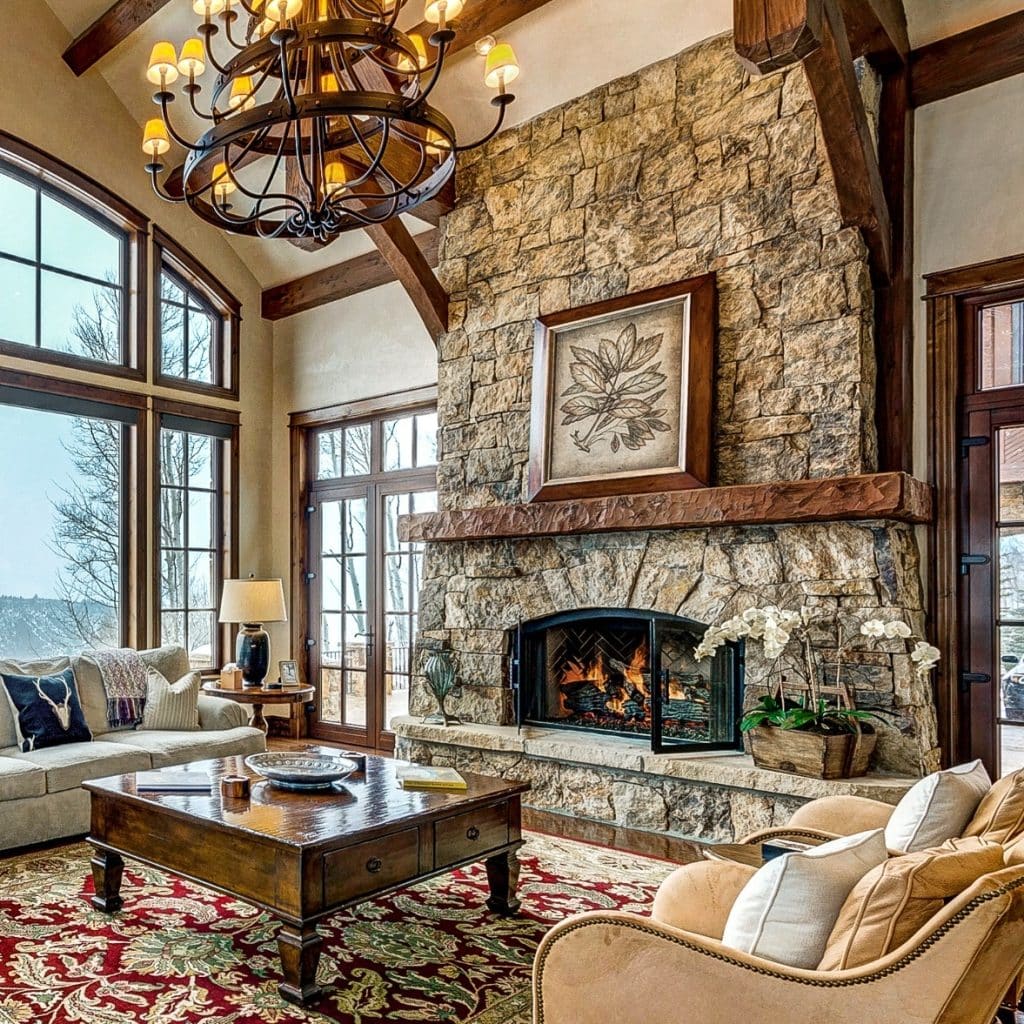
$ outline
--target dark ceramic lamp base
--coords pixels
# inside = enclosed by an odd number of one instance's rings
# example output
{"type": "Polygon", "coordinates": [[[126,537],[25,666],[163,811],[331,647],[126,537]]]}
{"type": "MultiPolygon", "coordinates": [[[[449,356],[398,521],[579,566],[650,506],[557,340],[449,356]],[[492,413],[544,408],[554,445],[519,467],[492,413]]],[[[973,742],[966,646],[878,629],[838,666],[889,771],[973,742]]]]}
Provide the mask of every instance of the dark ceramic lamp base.
{"type": "Polygon", "coordinates": [[[244,623],[238,631],[236,643],[236,663],[242,674],[244,688],[257,688],[262,687],[270,666],[270,636],[258,623],[244,623]]]}

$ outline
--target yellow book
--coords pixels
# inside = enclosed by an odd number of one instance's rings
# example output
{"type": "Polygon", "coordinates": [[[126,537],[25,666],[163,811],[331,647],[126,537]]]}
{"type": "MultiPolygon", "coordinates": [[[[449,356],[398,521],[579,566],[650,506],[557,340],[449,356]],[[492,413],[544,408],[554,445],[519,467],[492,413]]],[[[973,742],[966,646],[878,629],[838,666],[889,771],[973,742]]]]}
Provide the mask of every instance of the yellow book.
{"type": "Polygon", "coordinates": [[[453,768],[416,765],[399,766],[396,773],[400,787],[407,790],[436,790],[463,791],[469,788],[464,778],[453,768]]]}

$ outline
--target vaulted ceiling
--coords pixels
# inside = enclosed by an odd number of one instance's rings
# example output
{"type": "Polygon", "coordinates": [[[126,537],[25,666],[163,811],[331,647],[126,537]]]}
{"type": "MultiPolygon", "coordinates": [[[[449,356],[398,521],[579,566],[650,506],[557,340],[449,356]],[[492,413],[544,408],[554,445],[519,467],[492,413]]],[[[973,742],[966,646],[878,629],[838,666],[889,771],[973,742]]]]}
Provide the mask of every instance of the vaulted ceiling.
{"type": "MultiPolygon", "coordinates": [[[[639,5],[623,5],[620,0],[551,0],[510,24],[501,33],[516,49],[524,71],[515,89],[519,100],[510,108],[511,123],[518,123],[618,76],[631,72],[732,27],[732,0],[649,0],[639,5]]],[[[152,90],[143,73],[152,43],[165,37],[179,43],[194,33],[197,21],[190,0],[172,0],[85,74],[102,75],[140,125],[153,114],[152,90]]],[[[350,232],[319,252],[300,252],[284,241],[261,241],[228,236],[233,246],[265,288],[373,251],[374,244],[364,232],[350,232]]],[[[974,26],[1019,9],[1021,0],[905,0],[912,46],[917,46],[974,26]]],[[[470,46],[454,56],[438,94],[438,105],[449,113],[459,132],[471,137],[490,123],[493,111],[482,83],[481,60],[470,46]]],[[[46,0],[74,39],[106,12],[112,0],[46,0]]],[[[404,220],[414,235],[426,230],[430,225],[409,216],[404,220]]],[[[140,150],[138,174],[143,175],[143,158],[140,150]]]]}

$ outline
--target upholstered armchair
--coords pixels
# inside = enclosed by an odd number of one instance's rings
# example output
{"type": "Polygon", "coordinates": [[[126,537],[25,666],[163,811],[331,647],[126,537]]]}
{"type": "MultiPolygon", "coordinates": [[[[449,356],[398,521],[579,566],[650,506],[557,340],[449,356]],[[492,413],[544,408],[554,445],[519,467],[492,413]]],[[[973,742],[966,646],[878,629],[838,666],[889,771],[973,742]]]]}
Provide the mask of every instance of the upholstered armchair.
{"type": "Polygon", "coordinates": [[[754,869],[718,860],[689,865],[674,872],[660,888],[650,917],[624,913],[595,912],[572,917],[553,928],[539,946],[534,965],[534,1024],[736,1024],[825,1021],[831,1024],[863,1024],[867,1021],[906,1024],[990,1024],[1008,987],[1024,966],[1024,867],[1015,866],[983,876],[899,947],[881,959],[849,971],[798,970],[730,949],[720,942],[731,905],[754,869]]]}

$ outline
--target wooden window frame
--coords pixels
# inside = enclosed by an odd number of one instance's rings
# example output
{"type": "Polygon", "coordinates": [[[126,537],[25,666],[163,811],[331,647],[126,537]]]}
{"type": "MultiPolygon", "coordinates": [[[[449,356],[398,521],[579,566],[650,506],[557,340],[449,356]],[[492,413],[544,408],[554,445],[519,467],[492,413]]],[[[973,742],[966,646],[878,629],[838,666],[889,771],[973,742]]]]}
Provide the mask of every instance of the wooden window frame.
{"type": "MultiPolygon", "coordinates": [[[[65,415],[74,413],[73,403],[91,403],[119,407],[135,413],[134,423],[127,422],[123,442],[121,492],[121,642],[127,646],[137,648],[144,647],[147,640],[147,591],[144,568],[148,551],[145,506],[147,459],[146,401],[145,397],[111,388],[56,379],[35,374],[0,368],[0,387],[35,397],[34,408],[65,415]]],[[[18,402],[9,400],[2,404],[16,406],[18,402]]]]}
{"type": "Polygon", "coordinates": [[[159,386],[182,391],[237,400],[239,396],[239,340],[241,320],[241,303],[216,278],[160,228],[154,226],[154,270],[151,285],[153,312],[154,358],[154,383],[159,386]],[[216,378],[211,384],[163,373],[162,352],[162,296],[161,279],[165,266],[188,290],[198,294],[202,302],[216,314],[217,325],[212,342],[212,364],[216,378]]]}
{"type": "MultiPolygon", "coordinates": [[[[0,354],[23,359],[134,380],[146,380],[147,309],[144,301],[148,221],[146,217],[95,181],[39,149],[0,130],[0,168],[87,217],[119,232],[123,237],[121,270],[124,307],[122,315],[121,363],[110,363],[35,345],[0,340],[0,354]]],[[[41,296],[37,294],[36,329],[38,334],[41,296]]],[[[85,280],[80,274],[60,269],[60,274],[85,280]]],[[[41,261],[32,261],[31,266],[42,267],[41,261]]],[[[41,226],[36,223],[37,238],[41,226]]]]}
{"type": "Polygon", "coordinates": [[[928,418],[928,479],[936,493],[936,520],[928,532],[927,562],[931,565],[927,598],[935,623],[935,642],[941,653],[935,693],[943,765],[959,763],[966,748],[966,725],[961,714],[959,682],[962,669],[960,588],[961,518],[960,499],[962,459],[959,445],[964,431],[963,416],[978,407],[1021,405],[1024,387],[1014,386],[984,390],[977,389],[976,356],[977,309],[981,306],[1024,297],[1024,254],[926,275],[928,418]],[[976,383],[972,393],[965,393],[961,385],[966,375],[976,383]]]}
{"type": "MultiPolygon", "coordinates": [[[[218,590],[224,580],[237,577],[239,560],[239,445],[240,417],[236,411],[161,399],[153,399],[150,442],[153,450],[151,504],[152,564],[153,568],[150,582],[153,594],[151,632],[156,646],[162,644],[160,496],[162,491],[159,435],[166,417],[179,424],[190,422],[196,426],[196,433],[201,433],[203,424],[230,428],[230,437],[217,437],[224,446],[218,465],[215,491],[218,495],[214,531],[219,542],[216,551],[215,607],[220,607],[218,590]],[[222,454],[227,451],[226,465],[222,454]]],[[[229,624],[218,624],[214,636],[213,663],[200,669],[205,674],[216,674],[227,659],[226,654],[233,649],[233,635],[229,624]]]]}

